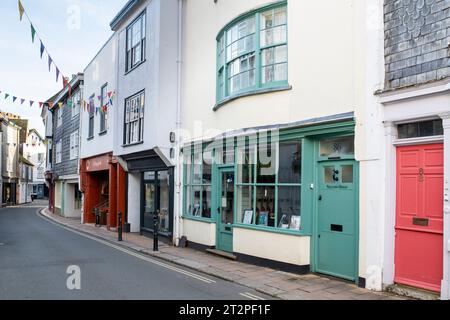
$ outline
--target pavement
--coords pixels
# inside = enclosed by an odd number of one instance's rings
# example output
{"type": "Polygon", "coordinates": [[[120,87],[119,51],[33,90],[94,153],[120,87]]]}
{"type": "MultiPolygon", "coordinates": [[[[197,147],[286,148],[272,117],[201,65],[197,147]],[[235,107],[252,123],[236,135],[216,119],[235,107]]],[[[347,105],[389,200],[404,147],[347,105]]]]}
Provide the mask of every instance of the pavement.
{"type": "Polygon", "coordinates": [[[94,237],[147,256],[152,257],[184,267],[197,272],[243,286],[260,294],[283,300],[403,300],[407,298],[384,292],[375,292],[360,288],[354,284],[337,279],[315,274],[299,275],[225,259],[208,253],[188,248],[180,248],[168,245],[160,242],[159,252],[152,252],[153,240],[138,234],[124,233],[122,242],[117,242],[117,234],[104,228],[98,228],[93,225],[81,224],[79,220],[68,219],[52,214],[48,209],[42,209],[41,214],[48,219],[65,227],[94,237]]]}
{"type": "Polygon", "coordinates": [[[35,207],[27,205],[18,207],[11,207],[0,209],[0,300],[216,300],[223,301],[240,300],[244,301],[255,300],[269,300],[273,297],[259,293],[244,286],[217,278],[146,255],[125,247],[116,245],[111,241],[102,240],[97,236],[90,236],[83,232],[76,232],[41,216],[35,207]]]}

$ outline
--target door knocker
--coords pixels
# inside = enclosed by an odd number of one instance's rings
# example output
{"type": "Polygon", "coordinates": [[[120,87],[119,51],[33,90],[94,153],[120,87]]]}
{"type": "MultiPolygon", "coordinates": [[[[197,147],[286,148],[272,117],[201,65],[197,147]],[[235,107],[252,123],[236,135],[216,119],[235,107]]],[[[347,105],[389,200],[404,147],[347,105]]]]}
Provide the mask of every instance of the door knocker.
{"type": "Polygon", "coordinates": [[[339,170],[333,170],[333,180],[336,182],[340,181],[339,180],[339,176],[338,176],[339,174],[339,170]]]}
{"type": "Polygon", "coordinates": [[[419,170],[419,182],[424,182],[424,170],[425,169],[421,168],[419,170]]]}

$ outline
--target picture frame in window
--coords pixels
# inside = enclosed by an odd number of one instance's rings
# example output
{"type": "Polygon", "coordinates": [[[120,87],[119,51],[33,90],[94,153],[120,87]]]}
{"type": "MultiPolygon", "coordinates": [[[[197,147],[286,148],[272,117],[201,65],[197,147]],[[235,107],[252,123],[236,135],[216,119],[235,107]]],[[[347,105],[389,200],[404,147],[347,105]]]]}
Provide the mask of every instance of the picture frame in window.
{"type": "Polygon", "coordinates": [[[290,222],[288,218],[287,214],[283,214],[281,218],[279,223],[278,228],[285,229],[289,229],[290,223],[290,222]]]}
{"type": "Polygon", "coordinates": [[[201,215],[200,208],[200,204],[195,204],[193,210],[193,216],[198,217],[202,216],[201,215]]]}
{"type": "Polygon", "coordinates": [[[268,226],[269,222],[269,212],[267,211],[262,211],[264,212],[260,212],[258,220],[258,225],[267,226],[268,226]]]}
{"type": "Polygon", "coordinates": [[[290,225],[289,229],[294,230],[300,231],[301,227],[301,216],[292,216],[291,218],[290,225]]]}
{"type": "Polygon", "coordinates": [[[245,210],[244,212],[243,219],[242,223],[245,224],[252,224],[253,222],[253,217],[254,213],[253,210],[245,210]]]}

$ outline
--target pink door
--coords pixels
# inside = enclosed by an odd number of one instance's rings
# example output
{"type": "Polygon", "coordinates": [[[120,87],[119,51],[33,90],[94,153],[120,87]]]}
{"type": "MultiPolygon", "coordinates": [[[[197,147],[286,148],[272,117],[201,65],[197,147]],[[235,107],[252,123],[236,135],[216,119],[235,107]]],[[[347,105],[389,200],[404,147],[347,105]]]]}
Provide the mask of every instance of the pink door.
{"type": "Polygon", "coordinates": [[[441,281],[443,273],[443,144],[438,144],[401,147],[397,148],[397,195],[395,251],[395,282],[434,291],[440,291],[441,281]]]}

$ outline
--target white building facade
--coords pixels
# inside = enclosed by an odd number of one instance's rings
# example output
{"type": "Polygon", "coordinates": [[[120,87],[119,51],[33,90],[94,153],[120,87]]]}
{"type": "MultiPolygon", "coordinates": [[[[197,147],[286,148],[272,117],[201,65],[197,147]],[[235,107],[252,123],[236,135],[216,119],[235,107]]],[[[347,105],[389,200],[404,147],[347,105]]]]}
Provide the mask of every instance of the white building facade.
{"type": "Polygon", "coordinates": [[[174,226],[174,199],[180,195],[175,189],[180,186],[176,179],[177,175],[175,142],[173,138],[177,123],[178,56],[179,48],[179,0],[170,0],[136,1],[130,0],[112,21],[111,27],[117,36],[117,108],[114,108],[114,155],[127,173],[127,207],[125,219],[130,226],[132,232],[150,233],[154,232],[153,218],[157,214],[159,224],[158,233],[168,240],[172,242],[174,226]]]}
{"type": "Polygon", "coordinates": [[[32,176],[30,180],[28,194],[36,199],[43,199],[44,197],[48,197],[48,189],[45,185],[46,158],[47,154],[47,146],[45,140],[41,135],[41,134],[34,129],[31,129],[28,133],[27,140],[23,148],[23,156],[34,165],[33,170],[32,176]]]}

